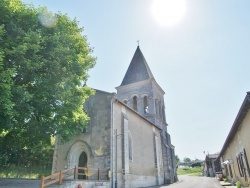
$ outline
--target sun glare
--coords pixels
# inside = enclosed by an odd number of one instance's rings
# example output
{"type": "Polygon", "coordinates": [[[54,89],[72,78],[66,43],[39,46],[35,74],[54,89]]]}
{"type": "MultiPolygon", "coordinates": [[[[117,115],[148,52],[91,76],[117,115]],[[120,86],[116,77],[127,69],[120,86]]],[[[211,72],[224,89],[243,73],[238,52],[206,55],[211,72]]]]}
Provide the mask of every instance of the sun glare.
{"type": "Polygon", "coordinates": [[[181,21],[185,14],[186,10],[186,1],[184,0],[154,0],[152,4],[152,13],[159,25],[164,26],[173,27],[171,26],[175,25],[181,21]]]}

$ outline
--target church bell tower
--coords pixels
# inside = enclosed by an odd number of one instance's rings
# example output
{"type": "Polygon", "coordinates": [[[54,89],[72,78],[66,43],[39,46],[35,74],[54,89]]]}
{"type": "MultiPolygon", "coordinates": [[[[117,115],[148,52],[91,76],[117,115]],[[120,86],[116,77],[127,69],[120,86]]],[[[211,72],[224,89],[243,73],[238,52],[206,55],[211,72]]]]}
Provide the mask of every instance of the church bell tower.
{"type": "Polygon", "coordinates": [[[116,87],[117,91],[117,98],[124,103],[154,124],[162,129],[162,126],[166,125],[165,111],[164,96],[165,93],[155,80],[153,75],[141,51],[139,46],[138,46],[131,61],[126,73],[120,86],[116,87]]]}
{"type": "Polygon", "coordinates": [[[116,87],[117,91],[117,98],[142,116],[161,129],[162,154],[164,175],[164,183],[168,184],[176,181],[177,179],[175,163],[175,156],[174,147],[171,143],[171,139],[169,134],[167,131],[167,125],[165,115],[165,110],[164,95],[165,93],[155,80],[155,79],[138,45],[126,73],[120,86],[116,87]]]}

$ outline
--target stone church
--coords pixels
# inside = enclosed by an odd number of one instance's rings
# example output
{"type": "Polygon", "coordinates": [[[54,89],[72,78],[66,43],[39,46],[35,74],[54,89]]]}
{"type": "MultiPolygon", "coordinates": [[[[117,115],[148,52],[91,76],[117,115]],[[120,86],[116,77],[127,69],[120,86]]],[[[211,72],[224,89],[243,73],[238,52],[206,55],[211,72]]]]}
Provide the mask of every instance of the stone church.
{"type": "MultiPolygon", "coordinates": [[[[157,83],[138,45],[136,50],[120,86],[116,87],[117,93],[112,93],[96,90],[95,94],[86,101],[84,109],[90,117],[90,121],[81,134],[77,135],[70,141],[65,143],[60,141],[59,136],[56,140],[53,161],[52,174],[61,170],[72,168],[76,166],[85,167],[89,169],[108,169],[109,171],[106,181],[109,181],[111,187],[143,187],[166,184],[170,184],[177,181],[174,146],[171,143],[170,135],[167,130],[167,125],[165,115],[164,91],[157,83]]],[[[94,179],[94,175],[87,174],[82,176],[78,176],[79,179],[94,179]]]]}

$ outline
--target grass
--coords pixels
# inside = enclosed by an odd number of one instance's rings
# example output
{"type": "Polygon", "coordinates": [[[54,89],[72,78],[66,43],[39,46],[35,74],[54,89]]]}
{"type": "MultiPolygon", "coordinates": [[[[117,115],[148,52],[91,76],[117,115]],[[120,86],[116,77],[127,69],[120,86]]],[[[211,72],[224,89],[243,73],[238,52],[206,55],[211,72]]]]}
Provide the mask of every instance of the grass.
{"type": "Polygon", "coordinates": [[[192,168],[178,168],[177,173],[177,175],[188,175],[186,174],[190,175],[195,176],[200,176],[202,173],[203,167],[194,167],[192,168]]]}
{"type": "Polygon", "coordinates": [[[12,165],[8,166],[0,167],[0,178],[20,178],[35,179],[40,178],[42,175],[47,176],[51,174],[51,169],[46,168],[42,167],[35,167],[15,166],[12,165]]]}
{"type": "MultiPolygon", "coordinates": [[[[36,179],[41,177],[42,175],[47,176],[51,174],[51,168],[37,167],[39,166],[33,167],[17,166],[12,165],[8,166],[0,167],[0,178],[19,178],[36,179]]],[[[192,168],[178,168],[177,173],[179,175],[187,175],[198,176],[202,174],[202,171],[203,167],[194,167],[192,168]]]]}

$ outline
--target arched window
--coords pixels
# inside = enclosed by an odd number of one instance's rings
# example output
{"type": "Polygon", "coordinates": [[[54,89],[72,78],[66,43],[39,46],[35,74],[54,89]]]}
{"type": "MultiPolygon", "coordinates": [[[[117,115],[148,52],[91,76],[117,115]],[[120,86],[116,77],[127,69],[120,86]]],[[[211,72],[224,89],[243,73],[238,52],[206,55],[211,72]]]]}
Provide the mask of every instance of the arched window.
{"type": "Polygon", "coordinates": [[[166,121],[165,116],[165,108],[166,107],[162,106],[162,110],[163,120],[166,121]]]}
{"type": "Polygon", "coordinates": [[[129,160],[132,161],[133,159],[133,154],[132,141],[132,137],[130,131],[128,134],[129,150],[129,160]]]}
{"type": "Polygon", "coordinates": [[[133,108],[136,112],[137,110],[137,96],[134,96],[133,99],[133,108]]]}
{"type": "Polygon", "coordinates": [[[162,116],[161,105],[159,101],[158,105],[158,109],[160,118],[162,118],[162,116]]]}
{"type": "Polygon", "coordinates": [[[144,113],[149,113],[148,104],[148,97],[146,96],[143,97],[144,109],[144,113]]]}
{"type": "Polygon", "coordinates": [[[155,114],[158,114],[158,103],[156,98],[155,101],[155,114]]]}

